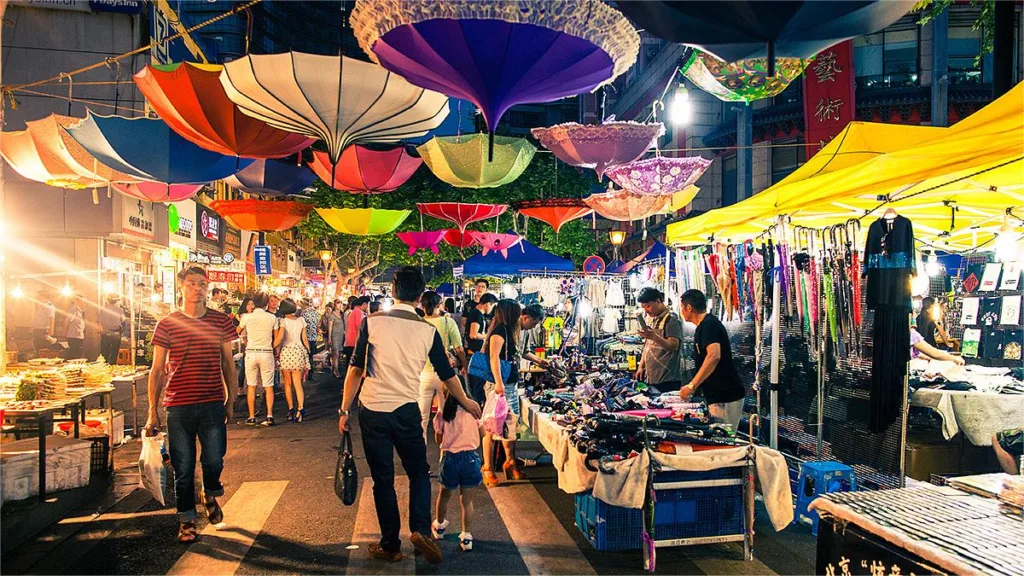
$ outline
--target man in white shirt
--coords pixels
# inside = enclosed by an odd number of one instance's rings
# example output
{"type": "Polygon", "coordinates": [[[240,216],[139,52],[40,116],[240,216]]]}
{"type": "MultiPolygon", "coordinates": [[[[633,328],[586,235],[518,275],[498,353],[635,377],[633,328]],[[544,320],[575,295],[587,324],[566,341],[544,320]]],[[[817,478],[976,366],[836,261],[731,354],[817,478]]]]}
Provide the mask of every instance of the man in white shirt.
{"type": "Polygon", "coordinates": [[[428,361],[453,398],[476,419],[482,415],[481,406],[467,396],[447,357],[447,352],[436,328],[418,316],[414,307],[426,287],[422,274],[415,267],[402,267],[396,271],[393,282],[394,305],[388,311],[368,316],[362,323],[345,382],[339,425],[341,433],[349,431],[349,411],[361,386],[359,423],[365,456],[373,479],[374,502],[382,536],[379,542],[368,546],[370,556],[393,563],[401,560],[400,516],[394,484],[394,452],[398,453],[410,483],[409,520],[412,543],[428,562],[435,564],[442,562],[441,550],[431,536],[431,490],[426,448],[418,403],[420,392],[420,374],[428,361]]]}
{"type": "Polygon", "coordinates": [[[44,349],[49,349],[52,345],[48,338],[53,336],[55,329],[55,319],[56,309],[51,300],[50,293],[45,290],[40,290],[37,295],[37,299],[33,324],[33,340],[34,346],[37,352],[44,349]]]}
{"type": "Polygon", "coordinates": [[[249,417],[244,424],[252,426],[256,425],[255,405],[256,397],[256,388],[261,381],[264,388],[264,395],[266,400],[267,416],[262,425],[273,426],[274,422],[273,416],[274,388],[276,367],[274,351],[275,345],[279,342],[283,335],[278,318],[267,311],[269,296],[261,291],[253,297],[255,308],[253,312],[243,315],[237,330],[239,334],[246,332],[245,368],[249,417]]]}
{"type": "Polygon", "coordinates": [[[76,294],[67,313],[68,318],[65,334],[68,344],[66,359],[78,359],[83,358],[83,348],[85,335],[84,302],[81,294],[76,294]]]}

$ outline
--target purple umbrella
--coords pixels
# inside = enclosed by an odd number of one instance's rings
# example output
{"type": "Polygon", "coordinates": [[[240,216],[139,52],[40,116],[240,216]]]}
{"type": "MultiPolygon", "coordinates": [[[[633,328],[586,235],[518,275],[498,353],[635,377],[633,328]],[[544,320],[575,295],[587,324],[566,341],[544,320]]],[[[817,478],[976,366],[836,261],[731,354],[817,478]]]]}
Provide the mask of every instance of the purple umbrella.
{"type": "Polygon", "coordinates": [[[480,109],[491,136],[503,113],[516,104],[546,102],[590,91],[613,80],[635,63],[639,48],[639,36],[622,14],[597,0],[548,0],[533,6],[513,0],[453,0],[442,2],[423,0],[358,0],[350,18],[357,40],[370,58],[418,86],[472,102],[480,109]]]}

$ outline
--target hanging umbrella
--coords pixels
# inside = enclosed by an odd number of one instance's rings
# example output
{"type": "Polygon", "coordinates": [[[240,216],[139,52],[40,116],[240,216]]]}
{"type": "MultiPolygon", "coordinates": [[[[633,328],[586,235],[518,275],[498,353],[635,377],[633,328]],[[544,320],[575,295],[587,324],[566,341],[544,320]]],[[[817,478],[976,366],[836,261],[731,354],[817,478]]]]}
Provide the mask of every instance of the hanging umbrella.
{"type": "Polygon", "coordinates": [[[403,146],[386,150],[375,150],[356,145],[345,148],[335,168],[326,152],[314,152],[313,171],[323,180],[336,189],[358,194],[379,194],[393,191],[403,184],[412,176],[422,163],[421,159],[409,155],[403,146]]]}
{"type": "Polygon", "coordinates": [[[625,190],[610,190],[607,192],[594,194],[584,199],[585,203],[601,216],[611,220],[620,221],[630,221],[641,220],[661,212],[671,201],[671,196],[660,196],[638,195],[625,190]]]}
{"type": "Polygon", "coordinates": [[[152,108],[178,134],[200,147],[220,154],[253,158],[276,158],[293,154],[309,146],[315,140],[306,136],[279,130],[258,119],[245,115],[228,98],[220,82],[223,66],[191,63],[174,63],[166,65],[147,66],[134,75],[134,81],[152,108]]]}
{"type": "Polygon", "coordinates": [[[519,235],[508,233],[493,233],[472,231],[468,233],[474,240],[478,244],[483,247],[482,255],[485,256],[491,251],[500,252],[506,259],[508,255],[508,249],[519,243],[522,239],[519,235]]]}
{"type": "Polygon", "coordinates": [[[235,227],[244,230],[255,232],[267,232],[288,230],[294,227],[312,210],[313,206],[309,204],[293,201],[285,201],[246,199],[242,200],[214,200],[210,205],[212,209],[216,211],[235,227]]]}
{"type": "Polygon", "coordinates": [[[540,6],[530,6],[514,0],[450,0],[442,3],[428,0],[358,0],[350,19],[357,41],[370,58],[417,85],[473,102],[480,110],[491,136],[504,112],[516,104],[547,102],[591,91],[624,73],[636,60],[640,44],[638,33],[620,13],[598,0],[547,0],[540,6]]]}
{"type": "Polygon", "coordinates": [[[446,229],[444,237],[444,241],[450,245],[460,249],[470,247],[477,243],[468,232],[455,228],[453,229],[446,229]]]}
{"type": "Polygon", "coordinates": [[[690,55],[680,69],[687,78],[701,89],[723,101],[750,103],[757,100],[776,96],[788,87],[790,83],[800,77],[810,60],[795,58],[775,58],[775,75],[768,75],[768,62],[766,58],[752,58],[729,63],[723,61],[708,53],[693,49],[690,55]]]}
{"type": "Polygon", "coordinates": [[[669,195],[682,190],[694,184],[711,164],[712,160],[698,156],[686,157],[664,157],[658,156],[611,168],[607,172],[608,177],[626,191],[640,195],[669,195]]]}
{"type": "Polygon", "coordinates": [[[779,57],[807,59],[819,52],[844,40],[878,31],[896,22],[914,6],[916,0],[884,0],[862,1],[833,0],[826,2],[817,1],[689,0],[685,2],[659,1],[619,2],[620,9],[651,36],[700,48],[727,62],[754,58],[779,57]]]}
{"type": "Polygon", "coordinates": [[[465,227],[471,223],[501,216],[509,206],[502,204],[471,204],[451,202],[435,202],[433,203],[418,203],[417,207],[422,214],[455,223],[461,232],[465,232],[465,227]]]}
{"type": "Polygon", "coordinates": [[[689,186],[683,190],[672,194],[669,202],[660,213],[663,214],[673,214],[681,210],[685,209],[688,204],[696,197],[700,190],[697,186],[689,186]]]}
{"type": "Polygon", "coordinates": [[[128,183],[116,183],[112,184],[113,189],[130,197],[153,202],[176,202],[185,200],[194,196],[203,188],[203,184],[168,184],[146,181],[128,183]]]}
{"type": "Polygon", "coordinates": [[[419,249],[429,250],[436,254],[440,253],[438,246],[448,230],[438,230],[436,231],[420,231],[400,232],[396,233],[397,237],[409,246],[409,254],[412,255],[419,249]]]}
{"type": "Polygon", "coordinates": [[[611,121],[596,125],[583,125],[576,123],[566,123],[544,128],[532,128],[531,133],[560,160],[573,166],[594,169],[601,180],[607,168],[635,161],[644,155],[648,149],[654,146],[657,139],[666,132],[663,123],[644,123],[611,121]]]}
{"type": "Polygon", "coordinates": [[[235,173],[251,164],[253,160],[227,156],[205,150],[186,140],[174,132],[161,120],[142,118],[131,119],[114,116],[100,116],[90,113],[79,124],[67,129],[73,138],[101,163],[138,179],[169,183],[205,183],[220,179],[235,173]]]}
{"type": "Polygon", "coordinates": [[[286,196],[301,193],[316,180],[316,175],[307,167],[284,161],[261,159],[255,161],[248,167],[224,179],[226,184],[248,194],[256,194],[266,196],[286,196]]]}
{"type": "Polygon", "coordinates": [[[332,165],[338,161],[344,149],[351,143],[395,143],[405,138],[420,136],[438,127],[449,113],[448,100],[444,95],[414,86],[404,79],[373,64],[345,57],[290,52],[270,55],[250,55],[226,64],[220,79],[227,96],[246,114],[283,130],[321,139],[325,142],[332,165]]]}
{"type": "Polygon", "coordinates": [[[555,199],[535,200],[519,202],[513,205],[517,211],[525,216],[545,222],[553,228],[557,234],[565,223],[590,215],[594,211],[580,199],[562,198],[555,199]]]}
{"type": "Polygon", "coordinates": [[[325,221],[336,230],[342,233],[361,236],[386,234],[392,232],[411,214],[412,210],[387,210],[371,208],[317,208],[316,210],[325,221]]]}
{"type": "Polygon", "coordinates": [[[489,162],[487,145],[484,134],[472,134],[467,136],[435,137],[416,149],[431,171],[441,180],[456,187],[469,188],[488,188],[501,186],[510,183],[519,177],[529,164],[537,149],[525,139],[493,135],[494,145],[493,157],[489,162]]]}

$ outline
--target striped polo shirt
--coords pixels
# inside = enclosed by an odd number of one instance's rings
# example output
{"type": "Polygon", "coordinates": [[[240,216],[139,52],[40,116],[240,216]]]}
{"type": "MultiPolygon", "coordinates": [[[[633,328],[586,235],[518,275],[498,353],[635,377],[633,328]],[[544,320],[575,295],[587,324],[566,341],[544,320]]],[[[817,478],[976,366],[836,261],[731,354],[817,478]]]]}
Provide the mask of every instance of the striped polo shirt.
{"type": "Polygon", "coordinates": [[[412,306],[397,303],[387,312],[381,312],[367,316],[361,325],[350,365],[365,369],[365,380],[360,393],[360,400],[367,409],[378,412],[391,412],[403,405],[418,402],[420,393],[420,375],[427,361],[432,365],[440,380],[444,381],[457,375],[449,363],[443,342],[436,328],[418,316],[412,306]]]}
{"type": "Polygon", "coordinates": [[[235,340],[237,336],[233,323],[228,315],[208,308],[206,313],[200,318],[192,318],[178,311],[159,321],[153,336],[153,345],[168,349],[169,369],[164,402],[166,407],[225,401],[225,392],[221,368],[222,344],[235,340]]]}

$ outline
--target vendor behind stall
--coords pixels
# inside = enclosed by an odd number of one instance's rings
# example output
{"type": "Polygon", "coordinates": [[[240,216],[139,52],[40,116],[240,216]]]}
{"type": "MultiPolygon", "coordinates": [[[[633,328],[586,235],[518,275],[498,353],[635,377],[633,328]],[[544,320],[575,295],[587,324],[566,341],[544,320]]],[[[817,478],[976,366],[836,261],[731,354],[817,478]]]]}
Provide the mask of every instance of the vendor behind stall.
{"type": "Polygon", "coordinates": [[[921,311],[915,320],[918,332],[929,345],[936,348],[942,347],[959,350],[959,342],[949,336],[943,325],[944,311],[944,304],[932,297],[923,298],[921,311]]]}
{"type": "Polygon", "coordinates": [[[716,421],[730,424],[734,430],[738,427],[742,414],[746,391],[735,368],[728,332],[718,318],[706,311],[707,303],[704,293],[699,290],[691,289],[681,295],[681,313],[686,321],[696,325],[694,337],[695,347],[695,364],[697,372],[689,384],[680,389],[680,396],[685,400],[700,389],[708,405],[710,416],[716,421]]]}
{"type": "Polygon", "coordinates": [[[530,362],[547,369],[549,361],[536,355],[534,349],[539,346],[543,348],[543,330],[541,326],[545,318],[545,312],[539,304],[533,304],[523,308],[520,320],[521,333],[520,338],[520,355],[522,359],[520,369],[528,368],[530,362]]]}
{"type": "Polygon", "coordinates": [[[639,367],[635,375],[637,379],[655,387],[662,392],[676,391],[680,389],[681,381],[680,351],[683,334],[682,324],[678,316],[670,311],[664,302],[665,298],[663,293],[655,288],[645,287],[640,293],[637,299],[650,321],[641,331],[641,335],[646,340],[639,367]]]}

